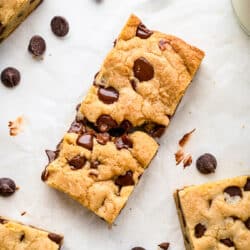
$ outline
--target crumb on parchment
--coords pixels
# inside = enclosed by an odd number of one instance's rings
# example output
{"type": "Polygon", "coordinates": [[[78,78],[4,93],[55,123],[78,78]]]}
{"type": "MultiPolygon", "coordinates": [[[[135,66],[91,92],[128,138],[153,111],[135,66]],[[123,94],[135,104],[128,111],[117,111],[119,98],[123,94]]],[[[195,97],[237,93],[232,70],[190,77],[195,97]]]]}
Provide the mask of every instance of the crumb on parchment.
{"type": "Polygon", "coordinates": [[[23,131],[24,119],[24,117],[23,116],[19,116],[13,121],[9,121],[8,125],[9,129],[9,132],[10,136],[16,136],[21,132],[23,131]]]}

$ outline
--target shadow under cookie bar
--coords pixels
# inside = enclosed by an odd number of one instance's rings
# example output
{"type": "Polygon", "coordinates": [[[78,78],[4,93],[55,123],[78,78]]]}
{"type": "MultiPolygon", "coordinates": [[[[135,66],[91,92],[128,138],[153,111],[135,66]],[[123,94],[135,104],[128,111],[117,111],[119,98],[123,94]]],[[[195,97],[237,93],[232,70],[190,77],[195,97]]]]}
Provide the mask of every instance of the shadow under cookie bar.
{"type": "Polygon", "coordinates": [[[187,250],[214,249],[231,249],[243,250],[250,249],[250,176],[241,176],[233,178],[205,184],[198,186],[187,187],[176,191],[174,195],[179,218],[184,238],[185,246],[187,250]]]}
{"type": "Polygon", "coordinates": [[[0,3],[0,43],[11,34],[20,23],[40,4],[44,0],[20,0],[22,1],[14,0],[8,0],[10,1],[5,1],[2,3],[0,3]]]}
{"type": "Polygon", "coordinates": [[[20,249],[39,250],[43,250],[47,249],[54,250],[60,250],[63,240],[63,236],[53,233],[31,226],[22,224],[22,223],[5,218],[0,216],[0,249],[4,249],[8,250],[13,249],[20,249]]]}

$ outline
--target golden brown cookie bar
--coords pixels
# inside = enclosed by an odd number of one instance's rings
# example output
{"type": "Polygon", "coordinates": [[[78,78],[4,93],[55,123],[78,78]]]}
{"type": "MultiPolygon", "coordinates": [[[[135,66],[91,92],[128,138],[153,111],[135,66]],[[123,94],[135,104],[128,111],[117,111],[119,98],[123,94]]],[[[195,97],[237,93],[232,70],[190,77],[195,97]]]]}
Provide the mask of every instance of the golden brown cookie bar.
{"type": "Polygon", "coordinates": [[[32,226],[25,225],[21,223],[1,217],[0,218],[0,249],[3,250],[56,250],[60,249],[63,239],[64,238],[60,235],[52,233],[36,228],[32,226]]]}
{"type": "Polygon", "coordinates": [[[179,217],[185,241],[186,250],[207,250],[211,249],[216,250],[225,250],[229,249],[246,250],[250,250],[250,176],[242,176],[211,183],[204,184],[200,186],[193,186],[178,190],[175,194],[175,199],[179,217]]]}
{"type": "Polygon", "coordinates": [[[44,0],[0,0],[0,42],[4,40],[25,18],[44,0]]]}

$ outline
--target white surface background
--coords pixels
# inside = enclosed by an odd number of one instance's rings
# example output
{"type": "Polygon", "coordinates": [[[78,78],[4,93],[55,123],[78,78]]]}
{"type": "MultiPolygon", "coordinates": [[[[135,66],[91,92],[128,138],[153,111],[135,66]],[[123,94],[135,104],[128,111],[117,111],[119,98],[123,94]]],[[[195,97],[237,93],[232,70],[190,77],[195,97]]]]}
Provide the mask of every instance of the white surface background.
{"type": "Polygon", "coordinates": [[[207,1],[187,0],[106,0],[98,5],[92,0],[45,0],[38,10],[31,15],[16,31],[9,39],[0,45],[0,71],[9,65],[19,68],[23,77],[21,83],[16,89],[7,89],[0,83],[0,177],[12,177],[21,189],[11,198],[0,198],[0,214],[58,232],[65,235],[64,250],[118,250],[128,250],[134,246],[142,246],[149,250],[157,249],[156,245],[166,240],[171,242],[171,250],[184,250],[181,233],[172,196],[174,190],[185,185],[196,184],[228,177],[250,173],[250,38],[245,35],[237,24],[229,0],[213,0],[207,1]],[[167,132],[162,138],[159,152],[112,229],[94,215],[63,194],[51,189],[40,181],[40,175],[47,161],[44,150],[53,149],[69,125],[74,116],[74,108],[91,84],[94,75],[131,12],[138,15],[148,27],[179,36],[188,42],[201,48],[207,53],[201,68],[181,104],[167,132]],[[177,144],[182,135],[194,128],[197,129],[186,149],[196,158],[202,153],[210,152],[216,155],[218,160],[218,168],[217,173],[208,177],[199,174],[194,164],[185,170],[181,166],[175,167],[174,153],[177,149],[177,144]],[[28,40],[35,34],[41,34],[47,41],[47,51],[43,61],[36,62],[27,51],[28,40]],[[59,39],[52,34],[49,26],[51,18],[56,15],[64,15],[70,23],[70,34],[64,39],[59,39]],[[12,139],[8,134],[7,122],[14,119],[20,114],[24,115],[28,122],[23,133],[12,139]],[[27,211],[26,216],[20,217],[21,211],[27,211]]]}

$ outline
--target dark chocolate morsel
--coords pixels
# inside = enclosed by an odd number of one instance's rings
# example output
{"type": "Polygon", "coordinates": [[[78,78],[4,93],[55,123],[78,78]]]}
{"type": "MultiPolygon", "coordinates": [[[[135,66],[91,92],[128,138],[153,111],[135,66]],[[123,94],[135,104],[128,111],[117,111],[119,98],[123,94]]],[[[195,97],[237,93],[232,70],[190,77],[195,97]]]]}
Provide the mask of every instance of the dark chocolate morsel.
{"type": "Polygon", "coordinates": [[[68,133],[75,133],[79,134],[85,132],[85,129],[82,123],[77,121],[73,121],[73,122],[70,127],[68,131],[68,133]]]}
{"type": "Polygon", "coordinates": [[[22,242],[25,238],[25,234],[23,232],[20,237],[20,242],[22,242]]]}
{"type": "Polygon", "coordinates": [[[86,162],[86,158],[83,156],[78,155],[74,157],[68,161],[68,163],[73,170],[79,169],[83,168],[86,162]]]}
{"type": "Polygon", "coordinates": [[[244,187],[244,191],[250,191],[250,176],[249,178],[248,176],[247,181],[244,187]]]}
{"type": "Polygon", "coordinates": [[[147,250],[145,248],[141,247],[134,247],[130,250],[147,250]]]}
{"type": "Polygon", "coordinates": [[[35,56],[42,56],[44,53],[46,49],[46,44],[45,40],[40,36],[36,35],[34,36],[33,36],[30,40],[28,48],[29,52],[33,54],[35,56]]]}
{"type": "Polygon", "coordinates": [[[104,145],[110,140],[110,135],[106,132],[104,133],[99,133],[96,135],[96,139],[99,144],[104,145]]]}
{"type": "Polygon", "coordinates": [[[197,238],[201,238],[205,233],[207,229],[206,228],[203,224],[200,223],[195,226],[195,230],[194,234],[195,232],[195,237],[197,238]]]}
{"type": "Polygon", "coordinates": [[[237,196],[242,197],[242,192],[240,187],[236,186],[230,186],[224,189],[224,193],[228,193],[227,194],[232,197],[237,196]]]}
{"type": "Polygon", "coordinates": [[[0,218],[0,224],[4,224],[8,222],[7,220],[1,217],[0,218]]]}
{"type": "Polygon", "coordinates": [[[127,136],[129,135],[124,134],[126,135],[122,135],[122,136],[115,139],[115,144],[118,150],[123,149],[121,148],[129,149],[127,148],[131,148],[133,147],[133,143],[131,139],[127,136]]]}
{"type": "Polygon", "coordinates": [[[151,136],[154,137],[160,138],[164,133],[166,129],[166,127],[162,125],[156,125],[152,130],[150,133],[151,136]]]}
{"type": "Polygon", "coordinates": [[[46,153],[48,158],[49,162],[50,163],[55,160],[58,156],[59,152],[58,150],[54,151],[50,150],[45,150],[46,153]]]}
{"type": "Polygon", "coordinates": [[[135,183],[133,179],[133,172],[131,171],[127,171],[125,175],[122,175],[116,178],[118,179],[115,180],[115,184],[121,187],[123,186],[127,186],[134,185],[135,183]]]}
{"type": "Polygon", "coordinates": [[[137,28],[136,32],[136,36],[141,38],[142,39],[146,39],[150,37],[153,33],[154,32],[150,30],[142,23],[141,22],[137,28]]]}
{"type": "Polygon", "coordinates": [[[127,120],[124,120],[120,125],[119,127],[125,130],[123,131],[126,132],[127,132],[132,129],[133,125],[131,124],[132,123],[127,120]]]}
{"type": "Polygon", "coordinates": [[[211,154],[207,153],[202,155],[197,159],[196,164],[196,166],[199,172],[203,174],[207,174],[214,173],[216,169],[217,165],[217,161],[215,157],[211,154]]]}
{"type": "Polygon", "coordinates": [[[16,185],[14,181],[12,179],[8,178],[0,178],[0,196],[2,196],[6,197],[11,195],[15,193],[16,189],[16,185]]]}
{"type": "Polygon", "coordinates": [[[88,133],[86,133],[84,134],[79,136],[77,140],[77,143],[78,145],[83,147],[89,150],[92,150],[93,146],[93,135],[88,133]]]}
{"type": "Polygon", "coordinates": [[[97,160],[93,160],[95,161],[91,161],[90,166],[91,168],[96,169],[99,167],[97,166],[101,163],[97,160]]]}
{"type": "Polygon", "coordinates": [[[55,16],[51,21],[51,29],[54,34],[59,37],[63,37],[67,35],[69,31],[69,24],[68,22],[64,17],[60,16],[55,16]]]}
{"type": "Polygon", "coordinates": [[[220,242],[229,247],[234,247],[234,243],[231,239],[227,238],[223,239],[221,239],[220,242]]]}
{"type": "Polygon", "coordinates": [[[119,94],[117,90],[115,88],[111,87],[106,88],[102,87],[99,87],[98,91],[98,95],[99,101],[100,99],[103,103],[107,104],[111,104],[115,102],[119,99],[119,94]]]}
{"type": "Polygon", "coordinates": [[[45,182],[48,178],[49,177],[49,173],[46,168],[45,168],[43,172],[42,171],[41,180],[45,182]]]}
{"type": "Polygon", "coordinates": [[[164,242],[158,245],[161,249],[165,250],[169,250],[168,249],[170,245],[170,243],[166,242],[164,242]]]}
{"type": "Polygon", "coordinates": [[[9,88],[12,88],[18,85],[21,79],[21,77],[20,73],[17,69],[12,67],[7,67],[9,68],[4,69],[1,74],[1,80],[4,85],[9,88]]]}
{"type": "Polygon", "coordinates": [[[63,237],[57,234],[53,233],[49,233],[48,236],[48,238],[54,242],[59,245],[61,245],[63,238],[63,237]]]}
{"type": "Polygon", "coordinates": [[[97,120],[96,124],[98,128],[99,131],[102,132],[107,132],[112,128],[116,128],[117,126],[117,122],[109,115],[101,115],[97,120]]]}
{"type": "Polygon", "coordinates": [[[246,227],[250,230],[250,216],[244,223],[246,227]]]}
{"type": "Polygon", "coordinates": [[[140,82],[144,81],[148,81],[152,79],[154,76],[154,69],[152,65],[146,58],[142,57],[136,59],[134,63],[133,68],[134,75],[140,82]]]}

